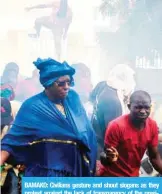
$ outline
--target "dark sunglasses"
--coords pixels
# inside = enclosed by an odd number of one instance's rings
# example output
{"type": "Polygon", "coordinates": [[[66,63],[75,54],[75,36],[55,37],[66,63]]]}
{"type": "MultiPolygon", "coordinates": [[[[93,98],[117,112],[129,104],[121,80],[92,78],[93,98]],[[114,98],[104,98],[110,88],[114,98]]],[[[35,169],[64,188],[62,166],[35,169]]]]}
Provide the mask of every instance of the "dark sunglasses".
{"type": "Polygon", "coordinates": [[[66,85],[67,84],[69,86],[73,86],[73,81],[55,81],[55,83],[56,83],[58,87],[62,87],[66,85]]]}

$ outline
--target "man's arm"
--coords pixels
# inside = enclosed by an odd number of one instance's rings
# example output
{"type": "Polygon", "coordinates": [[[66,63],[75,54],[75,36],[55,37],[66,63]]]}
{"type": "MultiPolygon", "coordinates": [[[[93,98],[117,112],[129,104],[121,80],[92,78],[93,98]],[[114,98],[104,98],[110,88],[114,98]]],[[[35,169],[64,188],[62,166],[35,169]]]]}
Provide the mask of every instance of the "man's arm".
{"type": "Polygon", "coordinates": [[[158,151],[158,147],[156,146],[157,147],[149,146],[148,151],[150,161],[157,172],[158,171],[161,175],[162,173],[162,160],[160,155],[158,151]]]}

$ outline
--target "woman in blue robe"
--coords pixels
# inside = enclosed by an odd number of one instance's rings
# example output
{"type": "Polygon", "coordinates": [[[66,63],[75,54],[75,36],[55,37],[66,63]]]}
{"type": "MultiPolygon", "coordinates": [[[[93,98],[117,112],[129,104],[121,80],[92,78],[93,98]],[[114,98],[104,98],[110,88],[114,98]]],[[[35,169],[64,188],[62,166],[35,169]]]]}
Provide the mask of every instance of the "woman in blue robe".
{"type": "Polygon", "coordinates": [[[96,138],[95,134],[87,117],[84,109],[76,92],[70,89],[70,87],[73,83],[73,76],[76,71],[65,62],[60,63],[50,58],[43,60],[39,59],[34,63],[40,72],[40,81],[45,89],[42,93],[36,95],[26,100],[22,105],[11,128],[5,137],[3,138],[1,148],[1,165],[11,157],[15,159],[17,164],[22,164],[26,166],[24,176],[33,177],[33,176],[40,177],[50,177],[48,176],[59,177],[70,176],[85,177],[94,176],[96,165],[96,153],[97,151],[96,138]]]}

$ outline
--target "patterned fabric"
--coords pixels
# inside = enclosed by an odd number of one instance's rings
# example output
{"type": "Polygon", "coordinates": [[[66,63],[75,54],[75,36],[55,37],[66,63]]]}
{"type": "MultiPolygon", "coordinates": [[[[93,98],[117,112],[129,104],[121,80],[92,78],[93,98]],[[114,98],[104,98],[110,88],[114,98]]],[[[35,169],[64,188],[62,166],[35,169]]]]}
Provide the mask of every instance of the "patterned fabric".
{"type": "Polygon", "coordinates": [[[67,75],[71,76],[71,78],[72,80],[72,76],[75,74],[75,70],[66,63],[68,62],[59,63],[61,62],[55,61],[56,60],[50,58],[46,59],[42,59],[38,58],[37,61],[33,62],[39,71],[40,75],[40,83],[45,87],[47,87],[54,83],[58,78],[62,76],[67,75]]]}
{"type": "Polygon", "coordinates": [[[44,92],[32,97],[23,103],[9,132],[3,139],[1,149],[9,152],[20,163],[26,165],[25,176],[56,176],[56,172],[58,172],[57,177],[63,170],[74,175],[72,176],[93,176],[96,168],[96,153],[97,149],[96,140],[96,136],[88,119],[78,96],[74,91],[70,90],[66,99],[62,102],[66,113],[66,118],[63,116],[53,103],[47,97],[44,92]],[[25,116],[30,114],[30,117],[25,116]]]}

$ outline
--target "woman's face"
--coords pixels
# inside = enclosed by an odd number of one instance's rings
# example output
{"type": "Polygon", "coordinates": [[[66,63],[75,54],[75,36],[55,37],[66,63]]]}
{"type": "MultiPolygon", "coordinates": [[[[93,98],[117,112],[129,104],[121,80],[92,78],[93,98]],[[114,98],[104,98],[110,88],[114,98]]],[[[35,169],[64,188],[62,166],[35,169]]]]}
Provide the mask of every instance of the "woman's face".
{"type": "Polygon", "coordinates": [[[55,97],[57,99],[64,99],[68,94],[71,84],[71,80],[70,76],[66,75],[59,78],[59,79],[55,81],[51,87],[50,86],[49,90],[53,97],[55,97]]]}

